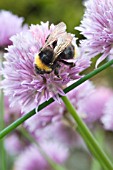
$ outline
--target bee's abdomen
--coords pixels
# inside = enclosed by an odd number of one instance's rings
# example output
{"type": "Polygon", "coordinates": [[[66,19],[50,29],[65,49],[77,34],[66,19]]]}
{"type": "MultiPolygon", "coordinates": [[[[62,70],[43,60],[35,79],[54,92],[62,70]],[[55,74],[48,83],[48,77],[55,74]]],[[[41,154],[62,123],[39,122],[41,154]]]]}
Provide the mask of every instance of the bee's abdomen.
{"type": "Polygon", "coordinates": [[[48,72],[46,73],[50,73],[52,70],[52,68],[51,68],[42,62],[42,60],[41,60],[39,55],[37,54],[35,57],[35,62],[34,60],[35,66],[35,71],[38,73],[42,74],[48,72]]]}

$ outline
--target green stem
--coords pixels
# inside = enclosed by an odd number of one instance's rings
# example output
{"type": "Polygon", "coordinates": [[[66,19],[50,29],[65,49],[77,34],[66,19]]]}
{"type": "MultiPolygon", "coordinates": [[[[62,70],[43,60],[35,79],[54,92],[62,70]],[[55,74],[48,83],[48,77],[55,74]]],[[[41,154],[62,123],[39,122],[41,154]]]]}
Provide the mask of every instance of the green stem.
{"type": "MultiPolygon", "coordinates": [[[[64,89],[64,92],[67,93],[84,82],[97,74],[103,70],[107,68],[113,64],[113,60],[110,61],[96,69],[91,72],[79,80],[75,82],[75,83],[64,89]]],[[[25,115],[21,117],[17,120],[4,129],[0,132],[0,139],[1,139],[17,127],[21,124],[26,120],[35,114],[35,110],[32,111],[25,115]]],[[[39,111],[41,110],[53,102],[54,100],[55,99],[51,98],[47,101],[46,101],[39,105],[38,110],[39,111]]]]}
{"type": "Polygon", "coordinates": [[[92,162],[91,170],[101,170],[101,167],[99,163],[96,159],[93,159],[92,162]]]}
{"type": "Polygon", "coordinates": [[[108,62],[107,62],[101,66],[96,69],[95,69],[91,72],[84,76],[83,78],[79,79],[79,80],[68,87],[64,89],[65,94],[66,93],[72,90],[76,87],[84,82],[89,79],[95,76],[96,75],[110,66],[113,65],[113,60],[112,60],[108,62]]]}
{"type": "Polygon", "coordinates": [[[89,140],[86,135],[86,134],[83,133],[82,129],[77,128],[77,130],[83,138],[86,144],[95,157],[97,161],[98,160],[99,161],[98,164],[99,162],[101,166],[104,167],[104,170],[108,170],[108,169],[104,163],[100,156],[95,149],[96,148],[92,146],[92,142],[91,144],[89,140]]]}
{"type": "MultiPolygon", "coordinates": [[[[0,90],[0,130],[1,130],[5,127],[4,118],[4,97],[3,90],[0,90]]],[[[1,155],[0,163],[1,161],[0,165],[2,170],[6,170],[6,161],[5,157],[6,159],[6,154],[4,146],[4,141],[3,138],[0,142],[0,157],[1,155]]],[[[2,62],[3,56],[3,54],[0,55],[1,62],[2,62]]],[[[2,75],[1,77],[0,75],[0,82],[3,78],[2,75]]]]}
{"type": "MultiPolygon", "coordinates": [[[[104,141],[106,140],[104,140],[105,136],[103,129],[99,128],[101,127],[96,126],[96,128],[94,128],[93,135],[94,133],[95,137],[99,143],[99,146],[100,144],[103,149],[105,145],[104,141]]],[[[92,162],[91,170],[101,170],[101,167],[99,163],[96,159],[93,159],[92,162]]]]}
{"type": "Polygon", "coordinates": [[[30,141],[30,142],[35,144],[39,151],[45,159],[46,161],[47,159],[48,164],[55,170],[67,170],[62,166],[60,165],[55,163],[45,152],[41,147],[29,133],[23,128],[21,129],[19,129],[23,135],[24,136],[30,141]]]}
{"type": "Polygon", "coordinates": [[[63,101],[67,108],[67,109],[70,113],[76,122],[78,126],[77,128],[79,132],[90,149],[93,155],[97,158],[101,165],[104,169],[105,170],[113,170],[113,166],[111,162],[105,153],[100,147],[96,140],[89,130],[85,124],[79,116],[76,111],[72,104],[71,104],[69,100],[66,96],[63,96],[61,97],[63,101]]]}

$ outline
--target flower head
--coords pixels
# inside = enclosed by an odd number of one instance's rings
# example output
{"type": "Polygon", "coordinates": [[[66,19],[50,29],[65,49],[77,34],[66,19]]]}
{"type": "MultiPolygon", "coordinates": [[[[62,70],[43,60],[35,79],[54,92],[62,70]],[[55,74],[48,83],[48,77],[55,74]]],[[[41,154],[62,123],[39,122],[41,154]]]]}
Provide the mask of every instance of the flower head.
{"type": "MultiPolygon", "coordinates": [[[[20,107],[22,112],[28,112],[35,108],[39,105],[39,103],[49,99],[52,96],[55,100],[59,101],[58,92],[60,95],[64,95],[63,89],[67,84],[70,80],[77,79],[81,76],[78,74],[90,65],[89,63],[90,63],[89,59],[80,57],[74,59],[75,67],[70,68],[70,67],[62,63],[60,68],[59,69],[59,74],[61,78],[59,78],[52,72],[49,74],[44,74],[40,75],[35,72],[34,63],[34,58],[37,53],[39,53],[40,49],[43,47],[48,36],[54,29],[56,27],[52,24],[49,29],[49,23],[48,22],[44,23],[41,23],[41,25],[32,25],[29,30],[26,31],[16,35],[11,38],[13,45],[9,46],[7,50],[9,52],[5,54],[5,58],[6,60],[4,63],[4,68],[2,72],[4,76],[5,79],[3,80],[2,85],[4,89],[6,95],[8,95],[10,99],[11,105],[17,105],[17,102],[20,107]]],[[[73,41],[75,41],[75,38],[73,38],[73,41]]]]}
{"type": "Polygon", "coordinates": [[[111,98],[110,98],[106,104],[104,111],[104,113],[101,119],[102,124],[103,122],[104,127],[106,130],[110,130],[113,131],[113,97],[111,98]]]}
{"type": "MultiPolygon", "coordinates": [[[[23,152],[18,158],[15,163],[14,168],[16,170],[50,170],[52,169],[48,162],[45,159],[41,154],[37,147],[33,145],[29,147],[24,151],[23,152]]],[[[68,156],[68,150],[57,143],[53,143],[49,142],[51,143],[46,142],[46,143],[41,144],[41,147],[48,156],[54,161],[59,164],[65,163],[63,162],[66,160],[68,156]]]]}
{"type": "Polygon", "coordinates": [[[4,98],[4,110],[5,114],[4,115],[4,119],[6,124],[10,124],[11,123],[21,116],[21,112],[19,107],[18,106],[14,107],[10,107],[9,104],[10,106],[8,98],[6,95],[4,98]]]}
{"type": "Polygon", "coordinates": [[[24,149],[28,146],[29,143],[28,142],[19,132],[20,131],[16,131],[16,132],[11,134],[7,137],[6,137],[4,142],[5,148],[5,149],[9,155],[16,155],[20,154],[23,150],[24,149]]]}
{"type": "Polygon", "coordinates": [[[85,98],[84,98],[78,102],[78,113],[80,114],[84,114],[84,119],[87,124],[91,124],[97,121],[100,121],[100,119],[102,116],[104,112],[105,106],[106,104],[113,95],[113,91],[110,89],[106,87],[97,87],[99,88],[95,88],[90,95],[89,95],[85,98]]]}
{"type": "Polygon", "coordinates": [[[15,15],[8,11],[2,10],[0,12],[0,47],[2,47],[12,44],[11,39],[10,41],[10,37],[13,35],[15,35],[15,34],[27,29],[27,25],[22,26],[22,24],[24,20],[22,17],[19,17],[15,15]]]}
{"type": "Polygon", "coordinates": [[[84,50],[88,55],[91,58],[101,53],[102,54],[100,58],[98,60],[96,64],[97,65],[108,56],[113,59],[113,55],[111,51],[113,46],[113,6],[113,1],[111,0],[89,0],[85,2],[86,10],[82,22],[81,20],[81,25],[78,27],[75,28],[82,32],[80,33],[85,36],[86,39],[81,42],[81,45],[84,50]]]}

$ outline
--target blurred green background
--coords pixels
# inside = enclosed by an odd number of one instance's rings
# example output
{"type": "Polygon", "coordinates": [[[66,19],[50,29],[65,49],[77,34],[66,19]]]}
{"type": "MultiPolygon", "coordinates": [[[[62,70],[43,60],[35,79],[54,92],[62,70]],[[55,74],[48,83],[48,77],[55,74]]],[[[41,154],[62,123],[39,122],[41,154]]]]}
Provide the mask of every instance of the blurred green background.
{"type": "Polygon", "coordinates": [[[39,21],[50,21],[50,23],[52,23],[56,24],[61,21],[63,21],[67,24],[68,30],[69,31],[75,33],[74,28],[77,25],[79,25],[81,19],[83,14],[83,9],[82,0],[42,0],[21,0],[17,1],[13,0],[0,0],[0,8],[12,11],[14,14],[18,14],[19,16],[23,16],[25,19],[25,23],[26,21],[29,25],[32,24],[36,24],[41,22],[39,21]]]}

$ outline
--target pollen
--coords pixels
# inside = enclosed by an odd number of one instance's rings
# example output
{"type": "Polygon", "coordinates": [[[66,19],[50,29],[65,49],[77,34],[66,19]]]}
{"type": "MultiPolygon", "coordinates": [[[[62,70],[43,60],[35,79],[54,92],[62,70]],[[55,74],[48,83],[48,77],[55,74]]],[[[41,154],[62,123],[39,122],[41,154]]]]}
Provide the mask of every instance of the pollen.
{"type": "Polygon", "coordinates": [[[52,70],[52,69],[43,63],[40,58],[38,54],[36,54],[35,59],[35,61],[34,61],[37,67],[41,70],[43,70],[47,72],[51,72],[52,70]]]}

